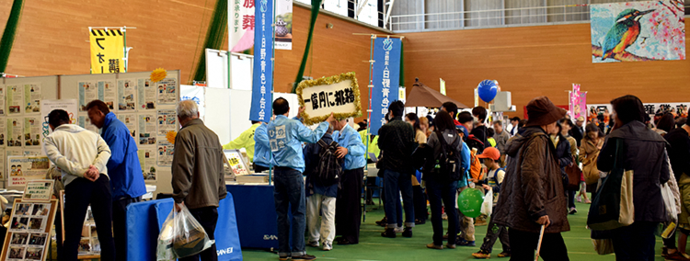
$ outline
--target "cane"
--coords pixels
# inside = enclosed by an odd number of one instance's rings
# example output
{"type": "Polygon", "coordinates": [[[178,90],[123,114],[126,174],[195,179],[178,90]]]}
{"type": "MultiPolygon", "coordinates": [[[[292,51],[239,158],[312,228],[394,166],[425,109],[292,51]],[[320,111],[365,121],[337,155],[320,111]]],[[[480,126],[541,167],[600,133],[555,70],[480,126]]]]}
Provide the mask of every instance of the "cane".
{"type": "Polygon", "coordinates": [[[545,225],[542,225],[541,228],[540,234],[539,238],[538,243],[536,254],[535,261],[538,261],[539,256],[542,242],[545,228],[545,225]]]}

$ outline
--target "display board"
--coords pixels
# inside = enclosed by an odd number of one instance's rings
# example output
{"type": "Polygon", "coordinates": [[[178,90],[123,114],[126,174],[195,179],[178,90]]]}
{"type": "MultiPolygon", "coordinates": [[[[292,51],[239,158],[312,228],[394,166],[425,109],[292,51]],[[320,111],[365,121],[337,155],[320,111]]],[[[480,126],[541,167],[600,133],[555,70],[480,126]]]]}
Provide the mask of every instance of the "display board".
{"type": "MultiPolygon", "coordinates": [[[[228,68],[227,51],[221,51],[213,49],[205,49],[206,64],[207,86],[214,88],[228,88],[228,68]]],[[[232,85],[229,89],[244,90],[251,90],[252,84],[253,60],[253,56],[239,53],[232,53],[230,67],[232,72],[230,77],[232,85]]]]}
{"type": "MultiPolygon", "coordinates": [[[[42,144],[45,121],[41,118],[41,100],[53,100],[58,98],[58,86],[59,76],[43,76],[39,77],[0,78],[0,187],[5,188],[8,178],[7,156],[12,156],[35,155],[43,154],[42,149],[42,144]]],[[[22,184],[20,189],[24,189],[22,184]]]]}
{"type": "Polygon", "coordinates": [[[15,199],[14,204],[10,218],[10,226],[5,237],[0,261],[11,260],[46,260],[48,255],[51,229],[53,224],[57,208],[57,199],[41,202],[27,202],[20,199],[15,199]]]}
{"type": "Polygon", "coordinates": [[[68,75],[59,77],[61,99],[78,99],[77,124],[87,129],[98,132],[97,128],[90,123],[85,107],[88,102],[97,99],[103,100],[110,108],[113,113],[129,128],[132,135],[138,143],[138,151],[143,175],[147,184],[157,185],[158,191],[171,192],[171,173],[170,169],[174,146],[165,136],[180,129],[177,121],[176,106],[180,100],[180,75],[179,70],[168,70],[165,79],[158,82],[151,82],[150,77],[151,72],[143,72],[112,74],[88,75],[68,75]]]}

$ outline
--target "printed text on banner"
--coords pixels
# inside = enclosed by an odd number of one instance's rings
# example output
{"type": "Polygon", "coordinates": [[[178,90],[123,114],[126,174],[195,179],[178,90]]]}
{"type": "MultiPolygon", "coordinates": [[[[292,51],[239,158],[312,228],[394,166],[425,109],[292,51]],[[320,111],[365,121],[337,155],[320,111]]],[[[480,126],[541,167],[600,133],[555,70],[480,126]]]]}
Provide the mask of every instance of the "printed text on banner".
{"type": "Polygon", "coordinates": [[[272,27],[273,21],[273,2],[266,0],[259,0],[255,10],[255,14],[256,24],[254,50],[255,50],[253,76],[252,101],[250,112],[250,120],[257,121],[267,122],[271,119],[272,112],[271,108],[272,104],[273,76],[272,72],[273,64],[273,31],[272,27]]]}
{"type": "Polygon", "coordinates": [[[374,87],[372,91],[371,117],[370,132],[377,136],[379,128],[385,123],[385,116],[388,112],[388,108],[391,102],[398,100],[398,96],[400,68],[401,43],[400,39],[382,38],[376,38],[374,46],[374,58],[375,62],[373,66],[373,83],[374,87]]]}

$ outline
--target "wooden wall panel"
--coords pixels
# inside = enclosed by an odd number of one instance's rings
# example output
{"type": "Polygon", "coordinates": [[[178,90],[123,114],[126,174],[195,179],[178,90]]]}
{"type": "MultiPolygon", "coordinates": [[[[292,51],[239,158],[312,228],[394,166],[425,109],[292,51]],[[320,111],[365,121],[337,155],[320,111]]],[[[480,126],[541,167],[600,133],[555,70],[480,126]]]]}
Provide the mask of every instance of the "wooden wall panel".
{"type": "Polygon", "coordinates": [[[498,79],[503,91],[512,91],[512,101],[517,107],[518,112],[513,114],[522,117],[524,107],[532,98],[543,95],[547,96],[558,105],[568,105],[567,90],[571,89],[571,83],[581,83],[583,90],[588,91],[588,103],[607,103],[614,98],[627,94],[632,94],[641,98],[643,102],[683,102],[690,101],[690,61],[670,61],[596,64],[591,63],[590,44],[590,24],[578,24],[447,31],[404,34],[405,54],[405,72],[406,82],[412,83],[415,77],[419,77],[420,81],[435,89],[439,88],[439,77],[446,81],[448,95],[467,105],[473,105],[473,89],[484,79],[498,79]]]}
{"type": "MultiPolygon", "coordinates": [[[[25,2],[17,34],[6,73],[27,76],[66,74],[88,74],[90,68],[88,26],[125,26],[138,28],[127,31],[127,45],[134,48],[130,53],[130,71],[134,72],[152,70],[159,67],[182,70],[181,81],[186,84],[193,65],[196,61],[195,56],[200,54],[203,39],[197,40],[205,35],[215,1],[190,0],[132,1],[121,0],[107,1],[97,1],[93,0],[77,1],[34,0],[25,2]]],[[[12,1],[4,1],[8,4],[0,5],[0,31],[4,28],[11,6],[12,1]]]]}
{"type": "MultiPolygon", "coordinates": [[[[65,74],[88,74],[90,66],[88,36],[88,26],[112,26],[127,25],[138,29],[128,30],[127,45],[135,48],[130,53],[130,71],[146,71],[161,67],[168,69],[181,69],[181,82],[189,83],[190,73],[202,51],[203,43],[213,6],[204,6],[207,2],[211,5],[216,1],[196,0],[161,0],[156,2],[127,0],[111,1],[73,1],[34,0],[26,2],[6,73],[30,76],[65,74]]],[[[368,101],[368,66],[370,42],[370,36],[354,36],[353,33],[383,33],[354,22],[322,13],[317,20],[313,43],[312,57],[308,61],[304,75],[316,78],[354,71],[357,75],[364,104],[368,101]],[[334,25],[332,29],[325,27],[329,23],[334,25]]],[[[289,92],[289,86],[295,79],[306,43],[310,13],[309,9],[294,5],[293,50],[276,50],[275,92],[289,92]]],[[[6,21],[11,5],[0,5],[0,21],[6,21]]],[[[222,48],[227,50],[227,34],[222,48]]],[[[0,30],[6,25],[2,22],[0,30]]]]}

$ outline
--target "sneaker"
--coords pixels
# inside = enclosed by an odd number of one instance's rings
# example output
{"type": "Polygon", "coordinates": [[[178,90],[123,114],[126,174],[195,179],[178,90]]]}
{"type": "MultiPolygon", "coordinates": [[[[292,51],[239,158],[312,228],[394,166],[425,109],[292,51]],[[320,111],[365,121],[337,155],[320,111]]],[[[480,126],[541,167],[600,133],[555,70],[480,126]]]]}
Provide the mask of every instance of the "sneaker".
{"type": "Polygon", "coordinates": [[[576,198],[577,202],[582,203],[582,199],[580,195],[576,196],[576,198]]]}
{"type": "Polygon", "coordinates": [[[585,201],[586,204],[591,204],[592,202],[588,199],[586,200],[585,201]]]}
{"type": "Polygon", "coordinates": [[[474,253],[471,255],[476,259],[489,259],[490,257],[490,253],[486,253],[482,250],[478,251],[480,252],[474,253]]]}
{"type": "Polygon", "coordinates": [[[426,247],[431,249],[435,249],[442,250],[443,248],[443,246],[441,245],[436,245],[433,243],[429,243],[431,244],[427,244],[426,247]]]}
{"type": "Polygon", "coordinates": [[[448,217],[446,213],[443,213],[442,216],[442,220],[448,220],[448,217]]]}
{"type": "Polygon", "coordinates": [[[452,249],[456,249],[456,245],[454,244],[446,244],[446,248],[452,249]]]}
{"type": "Polygon", "coordinates": [[[302,261],[315,260],[316,258],[316,257],[312,255],[305,254],[301,256],[292,257],[292,260],[297,261],[302,261]]]}
{"type": "Polygon", "coordinates": [[[332,244],[328,243],[324,243],[323,246],[322,250],[325,251],[329,251],[333,249],[332,244]]]}
{"type": "Polygon", "coordinates": [[[313,247],[319,247],[319,242],[315,241],[312,241],[310,242],[306,245],[313,247]]]}
{"type": "Polygon", "coordinates": [[[411,238],[413,234],[412,233],[412,228],[406,227],[403,232],[402,235],[402,236],[407,238],[411,238]]]}
{"type": "Polygon", "coordinates": [[[475,245],[475,241],[468,241],[464,239],[461,239],[457,240],[457,245],[464,246],[470,246],[474,247],[475,245]]]}
{"type": "Polygon", "coordinates": [[[404,230],[404,228],[402,227],[396,227],[395,230],[396,233],[402,233],[404,230]]]}
{"type": "Polygon", "coordinates": [[[381,235],[383,236],[381,237],[394,238],[396,237],[396,233],[394,229],[392,228],[387,228],[381,235]]]}
{"type": "Polygon", "coordinates": [[[292,258],[289,256],[282,256],[278,258],[280,259],[278,260],[283,261],[289,260],[292,258]]]}
{"type": "Polygon", "coordinates": [[[577,209],[573,207],[573,208],[570,209],[569,214],[572,215],[577,213],[577,209]]]}
{"type": "Polygon", "coordinates": [[[475,226],[486,226],[489,224],[485,221],[487,220],[478,220],[475,222],[475,226]]]}
{"type": "Polygon", "coordinates": [[[508,252],[503,252],[497,255],[499,256],[497,257],[502,258],[509,257],[512,255],[508,252]]]}

